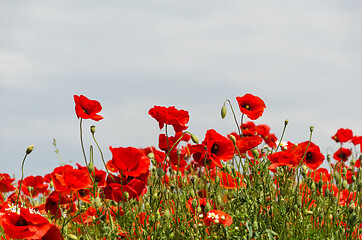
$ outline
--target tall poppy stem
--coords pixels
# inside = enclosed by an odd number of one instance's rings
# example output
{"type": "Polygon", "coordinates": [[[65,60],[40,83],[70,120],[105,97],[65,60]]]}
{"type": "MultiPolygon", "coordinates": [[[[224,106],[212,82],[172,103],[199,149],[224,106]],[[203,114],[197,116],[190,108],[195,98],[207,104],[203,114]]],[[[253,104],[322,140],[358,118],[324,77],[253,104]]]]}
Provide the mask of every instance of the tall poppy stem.
{"type": "Polygon", "coordinates": [[[85,162],[86,166],[88,165],[87,162],[86,154],[85,151],[83,142],[82,131],[82,120],[83,120],[81,117],[80,122],[80,137],[81,145],[82,149],[85,162]]]}
{"type": "Polygon", "coordinates": [[[236,116],[230,101],[227,99],[226,101],[225,99],[224,106],[226,102],[228,102],[233,114],[234,119],[238,129],[239,135],[242,136],[242,134],[239,124],[238,124],[236,116]]]}
{"type": "Polygon", "coordinates": [[[27,155],[31,153],[34,147],[34,145],[32,145],[27,148],[26,153],[23,159],[21,167],[22,174],[21,179],[19,186],[18,195],[16,202],[16,213],[18,209],[18,204],[20,196],[22,183],[23,182],[24,174],[24,166],[27,155]]]}

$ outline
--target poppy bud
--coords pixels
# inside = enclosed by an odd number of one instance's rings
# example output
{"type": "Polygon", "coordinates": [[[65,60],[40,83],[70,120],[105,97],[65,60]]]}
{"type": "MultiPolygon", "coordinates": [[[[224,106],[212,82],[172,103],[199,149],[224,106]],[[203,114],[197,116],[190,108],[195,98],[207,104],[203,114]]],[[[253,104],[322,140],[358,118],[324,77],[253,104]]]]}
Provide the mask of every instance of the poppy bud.
{"type": "Polygon", "coordinates": [[[330,193],[330,192],[329,188],[326,188],[325,193],[326,198],[330,193]]]}
{"type": "Polygon", "coordinates": [[[101,207],[101,199],[98,197],[96,197],[93,202],[95,206],[97,209],[101,207]]]}
{"type": "Polygon", "coordinates": [[[149,202],[145,202],[145,209],[148,211],[151,209],[150,204],[149,202]]]}
{"type": "Polygon", "coordinates": [[[338,181],[338,184],[341,180],[341,176],[336,172],[333,174],[336,176],[334,176],[336,180],[337,183],[338,181]]]}
{"type": "Polygon", "coordinates": [[[158,177],[162,178],[164,176],[164,172],[162,168],[159,167],[157,170],[157,173],[158,177]]]}
{"type": "Polygon", "coordinates": [[[350,166],[353,167],[354,167],[356,161],[353,159],[350,161],[350,166]]]}
{"type": "Polygon", "coordinates": [[[197,144],[199,143],[199,140],[197,136],[193,134],[191,134],[191,138],[194,143],[197,144]]]}
{"type": "Polygon", "coordinates": [[[305,209],[304,212],[305,215],[313,215],[313,212],[309,210],[305,209]]]}
{"type": "Polygon", "coordinates": [[[348,183],[345,179],[342,183],[342,189],[347,189],[348,187],[348,183]]]}
{"type": "Polygon", "coordinates": [[[295,212],[299,212],[299,208],[297,204],[294,204],[293,208],[295,212]]]}
{"type": "Polygon", "coordinates": [[[30,154],[33,150],[34,149],[34,145],[32,145],[28,146],[28,148],[26,150],[26,154],[30,154]]]}
{"type": "Polygon", "coordinates": [[[215,178],[215,183],[218,184],[220,183],[220,178],[221,177],[217,176],[215,178]]]}
{"type": "Polygon", "coordinates": [[[259,152],[257,148],[253,148],[251,151],[254,157],[255,158],[259,158],[259,152]]]}
{"type": "Polygon", "coordinates": [[[168,237],[169,239],[173,239],[174,237],[174,232],[170,232],[172,233],[169,233],[168,237]]]}
{"type": "Polygon", "coordinates": [[[324,216],[323,212],[320,212],[319,215],[319,219],[320,223],[324,218],[324,216]]]}
{"type": "Polygon", "coordinates": [[[318,184],[318,188],[321,189],[322,189],[323,185],[323,180],[319,180],[318,184]]]}
{"type": "Polygon", "coordinates": [[[151,153],[147,153],[149,154],[147,155],[149,159],[154,159],[155,157],[154,153],[153,152],[149,152],[151,153]]]}
{"type": "Polygon", "coordinates": [[[235,136],[231,135],[230,134],[229,138],[234,144],[235,145],[236,144],[236,140],[235,136]]]}
{"type": "Polygon", "coordinates": [[[93,162],[89,162],[88,166],[87,167],[89,172],[92,173],[94,170],[94,163],[93,162]]]}
{"type": "Polygon", "coordinates": [[[356,213],[352,213],[349,219],[349,221],[350,225],[354,226],[357,220],[357,216],[356,213]]]}
{"type": "Polygon", "coordinates": [[[129,193],[128,192],[124,192],[123,195],[127,201],[129,198],[129,193]]]}
{"type": "Polygon", "coordinates": [[[357,185],[358,192],[359,191],[361,191],[362,189],[362,181],[359,181],[357,185]]]}
{"type": "Polygon", "coordinates": [[[168,209],[167,208],[164,212],[164,214],[166,218],[170,218],[171,216],[170,210],[168,209]]]}
{"type": "Polygon", "coordinates": [[[349,207],[348,205],[348,209],[350,213],[354,212],[355,208],[355,205],[353,201],[351,201],[349,207]]]}
{"type": "Polygon", "coordinates": [[[71,234],[67,234],[67,238],[72,240],[76,240],[79,238],[75,235],[71,234]]]}
{"type": "Polygon", "coordinates": [[[310,126],[310,132],[313,132],[314,128],[313,126],[310,126]]]}
{"type": "Polygon", "coordinates": [[[327,161],[330,162],[331,156],[330,154],[327,154],[327,161]]]}
{"type": "Polygon", "coordinates": [[[354,183],[356,180],[356,176],[354,175],[352,175],[351,178],[354,183]]]}
{"type": "Polygon", "coordinates": [[[314,181],[313,182],[311,185],[311,190],[314,192],[316,189],[316,185],[314,181]]]}
{"type": "Polygon", "coordinates": [[[199,205],[196,210],[197,210],[198,213],[201,213],[202,211],[202,209],[199,205]]]}
{"type": "Polygon", "coordinates": [[[257,221],[254,221],[253,224],[253,230],[257,231],[258,229],[258,225],[257,221]]]}
{"type": "Polygon", "coordinates": [[[194,199],[192,201],[192,207],[195,209],[197,206],[197,201],[198,200],[194,199]]]}
{"type": "Polygon", "coordinates": [[[342,173],[344,177],[346,176],[347,172],[347,168],[343,168],[342,173]]]}
{"type": "Polygon", "coordinates": [[[228,164],[226,166],[226,171],[229,175],[232,171],[231,166],[228,164]]]}
{"type": "Polygon", "coordinates": [[[32,192],[34,189],[34,187],[30,186],[27,187],[27,188],[29,192],[32,192]]]}
{"type": "Polygon", "coordinates": [[[208,201],[205,206],[205,212],[209,212],[211,209],[210,203],[208,201]]]}
{"type": "Polygon", "coordinates": [[[93,124],[90,128],[91,133],[94,134],[95,132],[95,126],[93,124]]]}
{"type": "Polygon", "coordinates": [[[221,109],[221,115],[222,119],[224,119],[227,113],[227,109],[225,105],[223,105],[223,107],[221,109]]]}

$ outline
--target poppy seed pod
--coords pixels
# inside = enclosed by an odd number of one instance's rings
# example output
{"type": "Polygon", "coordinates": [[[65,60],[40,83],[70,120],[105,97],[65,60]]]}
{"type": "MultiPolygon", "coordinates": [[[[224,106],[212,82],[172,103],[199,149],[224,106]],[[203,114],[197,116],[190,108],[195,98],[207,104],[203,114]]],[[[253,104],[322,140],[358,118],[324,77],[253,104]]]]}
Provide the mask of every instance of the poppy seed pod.
{"type": "Polygon", "coordinates": [[[32,145],[28,146],[28,148],[26,150],[26,154],[30,154],[33,150],[34,149],[34,145],[32,145]]]}
{"type": "Polygon", "coordinates": [[[91,133],[94,134],[95,132],[96,127],[95,127],[93,124],[90,128],[91,133]]]}

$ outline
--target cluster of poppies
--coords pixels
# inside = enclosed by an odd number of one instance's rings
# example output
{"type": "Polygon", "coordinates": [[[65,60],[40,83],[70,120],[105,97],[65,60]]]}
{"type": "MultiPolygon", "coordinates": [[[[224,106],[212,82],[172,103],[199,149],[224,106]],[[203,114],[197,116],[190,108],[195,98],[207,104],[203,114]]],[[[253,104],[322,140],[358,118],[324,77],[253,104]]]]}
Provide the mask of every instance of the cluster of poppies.
{"type": "MultiPolygon", "coordinates": [[[[269,160],[268,169],[274,174],[278,174],[280,168],[291,172],[301,166],[310,169],[305,173],[316,182],[322,181],[324,191],[331,190],[341,205],[348,204],[355,199],[356,193],[344,188],[341,195],[338,187],[330,182],[332,172],[320,167],[326,158],[315,143],[308,141],[296,144],[289,142],[282,144],[270,130],[269,126],[263,124],[257,125],[251,121],[238,123],[238,131],[224,136],[213,129],[207,130],[202,142],[194,135],[188,131],[189,113],[174,107],[154,106],[147,113],[158,122],[160,129],[173,127],[174,135],[159,134],[158,147],[137,148],[133,147],[108,147],[113,157],[105,165],[106,171],[98,169],[90,164],[83,166],[79,164],[75,167],[68,165],[59,166],[45,176],[29,176],[14,184],[15,180],[5,173],[0,174],[0,225],[6,238],[25,239],[63,239],[62,235],[64,227],[56,224],[56,220],[66,215],[75,223],[86,224],[94,223],[94,219],[120,217],[124,214],[121,208],[108,204],[111,211],[107,211],[102,204],[108,201],[116,202],[126,202],[132,199],[139,201],[148,191],[150,174],[157,174],[161,182],[167,186],[170,182],[170,173],[174,172],[178,182],[182,179],[192,182],[189,173],[196,175],[208,175],[210,181],[216,182],[223,189],[239,189],[245,187],[245,182],[251,177],[240,169],[230,168],[230,163],[237,155],[240,159],[248,159],[252,165],[257,165],[262,158],[269,160]],[[79,202],[87,203],[87,209],[80,209],[79,202]],[[38,203],[32,200],[43,196],[44,202],[38,203]],[[152,172],[150,168],[156,168],[157,172],[152,172]],[[52,223],[47,219],[53,219],[52,223]]],[[[199,192],[197,197],[190,197],[185,206],[198,223],[203,223],[206,227],[219,226],[229,226],[233,224],[233,217],[208,198],[208,193],[204,190],[199,192]]],[[[333,171],[339,172],[350,185],[356,178],[355,168],[360,168],[360,160],[355,161],[350,167],[345,163],[351,157],[352,151],[344,146],[347,142],[362,146],[362,136],[354,136],[351,130],[340,128],[332,138],[341,147],[332,155],[336,162],[333,166],[333,171]]],[[[101,104],[82,95],[74,95],[75,111],[78,118],[99,121],[104,118],[98,114],[102,109],[101,104]]],[[[246,116],[251,120],[255,120],[262,116],[266,105],[262,99],[251,94],[236,98],[242,116],[246,116]]],[[[146,214],[141,212],[139,221],[145,223],[146,214]]],[[[126,232],[119,228],[119,236],[127,236],[126,232]]],[[[222,118],[226,114],[224,105],[222,112],[222,118]]]]}

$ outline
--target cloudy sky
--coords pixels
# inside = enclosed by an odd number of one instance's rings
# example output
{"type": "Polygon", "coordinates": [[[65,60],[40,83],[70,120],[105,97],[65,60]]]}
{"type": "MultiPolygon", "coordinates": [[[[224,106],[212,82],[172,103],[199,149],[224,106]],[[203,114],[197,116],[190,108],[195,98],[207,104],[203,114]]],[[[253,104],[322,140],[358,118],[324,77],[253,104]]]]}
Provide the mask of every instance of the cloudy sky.
{"type": "MultiPolygon", "coordinates": [[[[267,106],[263,116],[254,123],[259,124],[268,124],[275,135],[280,136],[285,119],[289,120],[285,139],[296,143],[308,140],[309,126],[314,125],[313,142],[319,145],[323,153],[333,153],[339,146],[330,138],[340,127],[352,129],[355,135],[362,135],[362,80],[362,1],[319,1],[241,1],[237,0],[223,1],[171,1],[167,0],[145,1],[0,1],[0,105],[1,113],[0,136],[0,150],[1,172],[14,173],[19,180],[21,163],[28,145],[35,144],[34,150],[25,163],[24,175],[43,175],[52,171],[61,162],[54,152],[53,138],[56,139],[62,162],[84,163],[79,141],[79,121],[75,116],[73,96],[82,94],[101,103],[104,120],[97,122],[84,120],[84,136],[86,148],[93,143],[88,128],[94,123],[98,129],[96,135],[107,161],[112,158],[108,147],[143,147],[156,145],[160,131],[155,120],[148,115],[148,110],[155,105],[172,106],[190,111],[189,131],[194,133],[202,140],[206,131],[213,128],[224,135],[237,130],[230,114],[223,121],[220,117],[220,108],[225,100],[229,98],[237,110],[235,97],[250,93],[262,98],[267,106]]],[[[96,166],[101,168],[100,157],[96,154],[96,166]]]]}

